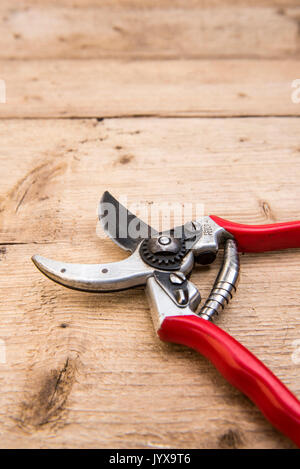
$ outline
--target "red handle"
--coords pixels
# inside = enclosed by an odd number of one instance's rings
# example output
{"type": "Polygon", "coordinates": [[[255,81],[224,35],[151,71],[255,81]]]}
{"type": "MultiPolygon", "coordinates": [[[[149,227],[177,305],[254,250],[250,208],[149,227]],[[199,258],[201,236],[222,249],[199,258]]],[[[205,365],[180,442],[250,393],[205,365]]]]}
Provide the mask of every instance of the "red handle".
{"type": "Polygon", "coordinates": [[[277,250],[300,247],[300,221],[263,225],[245,225],[232,222],[213,215],[209,217],[225,229],[235,237],[240,252],[259,252],[277,250]]]}
{"type": "Polygon", "coordinates": [[[171,316],[165,318],[158,333],[159,337],[163,340],[188,346],[198,351],[211,361],[227,380],[251,399],[274,426],[300,447],[300,402],[270,370],[242,345],[228,334],[212,323],[196,316],[171,316]]]}

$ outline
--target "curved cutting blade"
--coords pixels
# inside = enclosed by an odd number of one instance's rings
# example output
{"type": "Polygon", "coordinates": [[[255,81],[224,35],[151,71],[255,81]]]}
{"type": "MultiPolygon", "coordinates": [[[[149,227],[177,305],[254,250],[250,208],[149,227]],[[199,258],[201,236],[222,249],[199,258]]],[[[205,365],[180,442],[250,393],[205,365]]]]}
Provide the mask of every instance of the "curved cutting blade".
{"type": "Polygon", "coordinates": [[[105,191],[101,199],[99,206],[99,219],[106,234],[108,234],[115,243],[122,248],[131,252],[134,252],[142,239],[157,235],[159,233],[129,211],[121,204],[107,191],[105,191]]]}
{"type": "Polygon", "coordinates": [[[36,255],[31,258],[38,269],[49,278],[60,284],[73,289],[94,292],[100,292],[120,290],[136,286],[145,284],[148,277],[152,274],[154,269],[143,263],[137,251],[128,258],[119,262],[103,264],[75,264],[56,261],[36,255]]]}

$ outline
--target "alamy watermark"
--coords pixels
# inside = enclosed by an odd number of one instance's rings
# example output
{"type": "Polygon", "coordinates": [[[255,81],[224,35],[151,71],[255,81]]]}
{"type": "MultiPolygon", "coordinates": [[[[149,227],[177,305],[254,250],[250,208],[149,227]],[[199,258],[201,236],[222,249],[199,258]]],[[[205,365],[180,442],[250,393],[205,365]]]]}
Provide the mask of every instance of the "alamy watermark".
{"type": "Polygon", "coordinates": [[[294,350],[291,357],[293,363],[297,365],[299,365],[300,363],[300,339],[297,339],[293,341],[292,344],[294,350]]]}
{"type": "Polygon", "coordinates": [[[5,104],[6,102],[6,84],[4,80],[0,79],[0,104],[5,104]]]}
{"type": "Polygon", "coordinates": [[[295,79],[291,84],[292,90],[293,88],[291,95],[291,99],[294,104],[299,104],[300,102],[300,79],[295,79]]]}
{"type": "Polygon", "coordinates": [[[102,202],[100,206],[99,217],[100,222],[97,225],[97,236],[101,238],[105,237],[104,230],[109,233],[111,237],[121,239],[125,238],[138,239],[153,237],[157,236],[157,233],[169,233],[175,238],[181,238],[187,236],[189,229],[189,221],[200,219],[204,213],[204,205],[197,203],[183,203],[185,204],[164,202],[156,203],[135,203],[129,204],[126,195],[119,198],[120,206],[110,202],[102,202]],[[176,227],[175,231],[172,230],[176,227]]]}
{"type": "Polygon", "coordinates": [[[6,344],[4,340],[2,339],[0,339],[0,364],[6,364],[6,344]]]}

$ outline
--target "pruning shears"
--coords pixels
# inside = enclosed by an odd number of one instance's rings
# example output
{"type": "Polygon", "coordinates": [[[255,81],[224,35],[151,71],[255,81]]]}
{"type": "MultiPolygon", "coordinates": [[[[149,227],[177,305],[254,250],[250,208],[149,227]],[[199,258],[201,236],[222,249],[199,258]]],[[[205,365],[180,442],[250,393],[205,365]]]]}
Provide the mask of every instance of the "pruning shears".
{"type": "Polygon", "coordinates": [[[239,274],[239,252],[260,252],[300,247],[300,221],[256,226],[237,224],[215,216],[204,216],[168,231],[158,232],[130,212],[109,193],[104,192],[99,207],[99,217],[104,230],[117,245],[131,253],[128,258],[119,262],[104,264],[77,264],[54,261],[37,255],[31,258],[40,271],[52,280],[67,287],[88,292],[109,292],[144,285],[150,304],[154,324],[159,337],[164,341],[186,345],[196,350],[208,358],[228,381],[251,399],[274,426],[300,447],[300,402],[270,370],[240,343],[216,325],[212,321],[224,308],[232,298],[236,290],[239,274]],[[201,298],[198,289],[189,279],[195,263],[207,265],[214,261],[220,248],[224,250],[223,262],[209,296],[201,308],[201,298]]]}

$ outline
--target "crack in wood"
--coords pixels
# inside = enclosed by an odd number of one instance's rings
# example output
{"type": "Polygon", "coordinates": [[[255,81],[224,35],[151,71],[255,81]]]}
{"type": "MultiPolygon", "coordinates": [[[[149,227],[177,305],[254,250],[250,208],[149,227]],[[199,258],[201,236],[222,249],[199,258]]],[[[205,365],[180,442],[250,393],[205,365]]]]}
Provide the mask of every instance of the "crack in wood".
{"type": "Polygon", "coordinates": [[[218,443],[220,448],[236,449],[242,446],[244,441],[244,439],[243,435],[241,431],[236,429],[229,429],[228,431],[221,435],[218,439],[218,443]]]}
{"type": "Polygon", "coordinates": [[[267,220],[272,220],[270,221],[276,222],[276,217],[272,209],[271,208],[270,204],[266,201],[260,201],[260,207],[261,207],[264,214],[267,220]]]}
{"type": "MultiPolygon", "coordinates": [[[[62,368],[57,370],[52,370],[44,378],[41,382],[40,388],[38,391],[28,396],[20,405],[20,414],[18,418],[14,419],[17,423],[18,427],[28,432],[32,432],[49,427],[51,430],[63,427],[66,423],[67,414],[66,405],[75,381],[76,367],[76,360],[67,358],[62,368]]],[[[30,386],[34,386],[34,381],[30,386]]]]}

